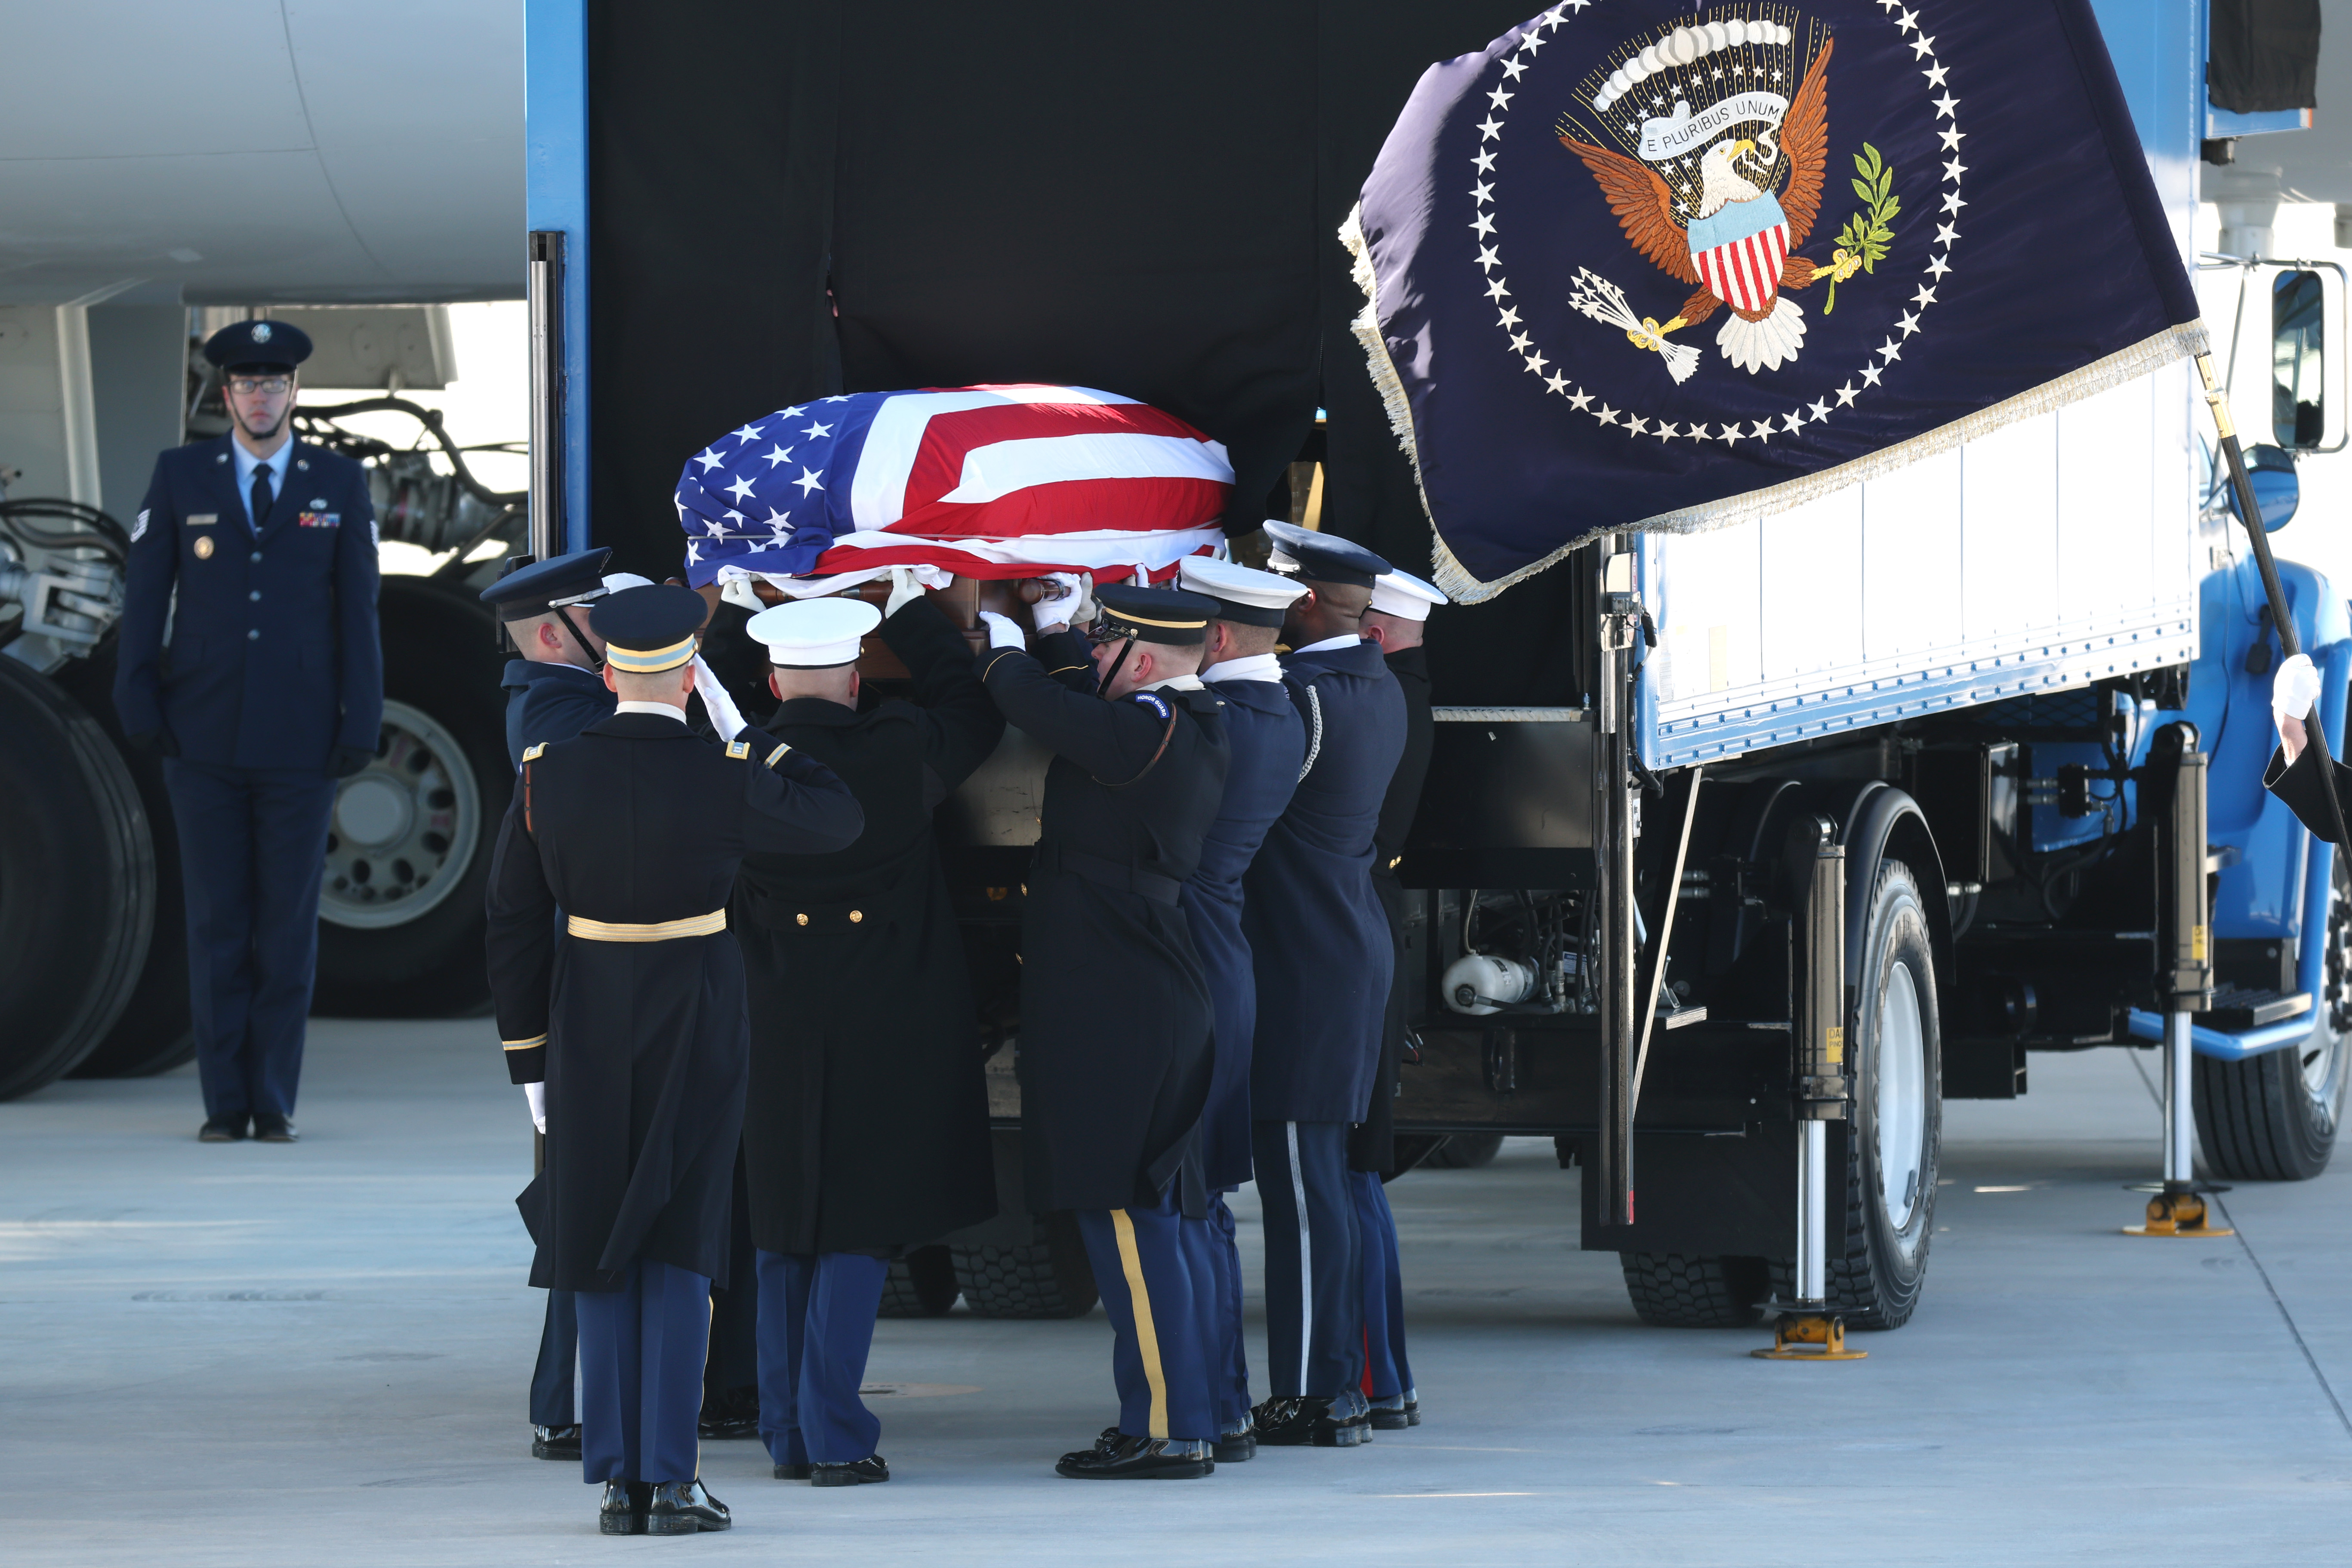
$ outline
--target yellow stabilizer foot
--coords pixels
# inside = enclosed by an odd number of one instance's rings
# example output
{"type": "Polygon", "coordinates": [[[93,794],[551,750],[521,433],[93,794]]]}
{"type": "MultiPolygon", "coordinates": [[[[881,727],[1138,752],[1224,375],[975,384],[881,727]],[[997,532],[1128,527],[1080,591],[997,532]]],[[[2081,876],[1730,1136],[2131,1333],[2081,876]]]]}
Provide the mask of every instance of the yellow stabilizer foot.
{"type": "Polygon", "coordinates": [[[2146,1225],[2122,1227],[2124,1235],[2143,1237],[2221,1237],[2235,1235],[2231,1228],[2209,1225],[2209,1210],[2202,1197],[2194,1192],[2158,1193],[2147,1202],[2146,1225]]]}
{"type": "Polygon", "coordinates": [[[1783,1313],[1775,1321],[1775,1343],[1770,1349],[1757,1349],[1748,1352],[1755,1358],[1814,1362],[1864,1360],[1868,1352],[1846,1348],[1843,1320],[1835,1317],[1814,1314],[1801,1315],[1783,1313]]]}

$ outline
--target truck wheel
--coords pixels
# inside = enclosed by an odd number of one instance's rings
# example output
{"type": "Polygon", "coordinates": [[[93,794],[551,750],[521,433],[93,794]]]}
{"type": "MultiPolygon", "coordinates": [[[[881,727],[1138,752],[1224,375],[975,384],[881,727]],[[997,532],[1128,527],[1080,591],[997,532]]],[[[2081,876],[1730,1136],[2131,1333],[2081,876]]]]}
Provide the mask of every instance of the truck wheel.
{"type": "Polygon", "coordinates": [[[1732,1328],[1754,1324],[1761,1315],[1761,1304],[1770,1286],[1770,1270],[1761,1258],[1690,1256],[1666,1253],[1623,1252],[1619,1255],[1624,1281],[1636,1313],[1646,1325],[1673,1328],[1732,1328]]]}
{"type": "Polygon", "coordinates": [[[2320,1175],[2329,1163],[2347,1090],[2347,1036],[2352,1034],[2352,869],[2340,851],[2334,861],[2319,1012],[2310,1035],[2300,1045],[2233,1062],[2200,1056],[2195,1058],[2192,1099],[2199,1141],[2211,1175],[2230,1179],[2276,1181],[2306,1180],[2320,1175]]]}
{"type": "Polygon", "coordinates": [[[935,1317],[950,1311],[960,1295],[954,1263],[948,1246],[935,1245],[912,1249],[906,1257],[890,1264],[878,1312],[884,1318],[935,1317]]]}
{"type": "Polygon", "coordinates": [[[155,889],[151,939],[146,958],[128,1003],[106,1037],[68,1076],[78,1079],[144,1077],[169,1071],[191,1060],[196,1052],[189,991],[187,936],[177,831],[160,758],[126,746],[112,706],[111,690],[117,664],[115,645],[110,637],[90,658],[70,663],[51,677],[97,721],[114,744],[138,791],[153,849],[155,889]]]}
{"type": "Polygon", "coordinates": [[[327,847],[314,1012],[330,1016],[405,1017],[466,1015],[487,1005],[483,900],[496,832],[511,794],[495,623],[482,605],[422,578],[386,577],[381,610],[386,693],[382,747],[375,763],[339,784],[327,847]]]}
{"type": "Polygon", "coordinates": [[[16,1098],[44,1086],[72,1068],[106,1037],[133,994],[145,957],[153,921],[154,873],[152,843],[136,786],[99,722],[47,679],[4,656],[0,658],[0,1100],[16,1098]]]}
{"type": "Polygon", "coordinates": [[[1422,1164],[1428,1168],[1473,1169],[1485,1167],[1496,1158],[1505,1137],[1498,1133],[1457,1133],[1447,1136],[1439,1145],[1423,1159],[1422,1164]]]}
{"type": "MultiPolygon", "coordinates": [[[[1924,906],[1909,867],[1892,858],[1883,860],[1868,896],[1863,942],[1847,958],[1856,1007],[1848,1026],[1849,1068],[1856,1079],[1846,1173],[1846,1237],[1843,1257],[1833,1252],[1828,1262],[1828,1307],[1856,1329],[1894,1329],[1908,1321],[1920,1297],[1927,1261],[1940,1143],[1940,1034],[1933,955],[1924,906]]],[[[1785,1299],[1794,1298],[1793,1264],[1775,1261],[1775,1290],[1785,1299]]]]}
{"type": "Polygon", "coordinates": [[[950,1249],[956,1282],[972,1313],[982,1317],[1010,1319],[1076,1318],[1090,1311],[1098,1299],[1098,1291],[1074,1215],[1058,1212],[1032,1219],[1034,1241],[1021,1246],[952,1246],[950,1249]]]}

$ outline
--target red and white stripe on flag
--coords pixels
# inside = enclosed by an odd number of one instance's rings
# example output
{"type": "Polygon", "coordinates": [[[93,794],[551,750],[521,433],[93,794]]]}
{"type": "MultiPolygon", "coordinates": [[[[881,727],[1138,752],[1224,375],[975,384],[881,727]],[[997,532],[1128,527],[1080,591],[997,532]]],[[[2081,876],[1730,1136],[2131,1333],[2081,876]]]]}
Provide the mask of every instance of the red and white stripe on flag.
{"type": "Polygon", "coordinates": [[[1155,532],[1202,527],[1223,515],[1234,478],[1224,447],[1171,415],[1118,395],[1066,385],[998,385],[910,393],[888,399],[872,418],[852,482],[851,510],[857,530],[957,541],[1003,540],[1105,531],[1155,532]]]}
{"type": "Polygon", "coordinates": [[[1706,286],[1719,298],[1738,309],[1752,312],[1767,310],[1773,302],[1788,250],[1789,232],[1786,224],[1774,224],[1750,236],[1696,253],[1694,258],[1706,286]]]}

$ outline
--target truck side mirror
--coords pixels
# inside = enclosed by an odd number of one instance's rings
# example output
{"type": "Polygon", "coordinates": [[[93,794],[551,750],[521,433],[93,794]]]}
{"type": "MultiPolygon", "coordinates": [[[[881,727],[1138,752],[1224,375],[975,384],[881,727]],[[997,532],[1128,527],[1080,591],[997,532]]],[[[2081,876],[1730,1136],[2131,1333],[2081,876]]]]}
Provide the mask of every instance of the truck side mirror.
{"type": "Polygon", "coordinates": [[[2322,278],[2315,270],[2284,270],[2273,277],[2272,294],[2273,342],[2273,427],[2276,445],[2293,450],[2316,450],[2325,444],[2328,412],[2325,391],[2327,312],[2322,278]]]}

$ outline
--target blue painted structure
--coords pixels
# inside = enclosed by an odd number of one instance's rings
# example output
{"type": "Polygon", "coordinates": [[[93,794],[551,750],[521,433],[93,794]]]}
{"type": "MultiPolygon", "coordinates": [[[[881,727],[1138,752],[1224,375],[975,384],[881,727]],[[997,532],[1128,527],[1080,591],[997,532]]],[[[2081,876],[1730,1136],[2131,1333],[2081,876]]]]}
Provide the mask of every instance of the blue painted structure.
{"type": "Polygon", "coordinates": [[[590,541],[589,444],[587,45],[585,0],[526,0],[526,222],[530,231],[561,231],[566,236],[562,372],[564,386],[564,535],[568,551],[585,550],[590,541]]]}

